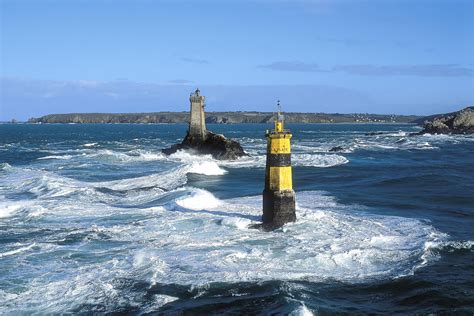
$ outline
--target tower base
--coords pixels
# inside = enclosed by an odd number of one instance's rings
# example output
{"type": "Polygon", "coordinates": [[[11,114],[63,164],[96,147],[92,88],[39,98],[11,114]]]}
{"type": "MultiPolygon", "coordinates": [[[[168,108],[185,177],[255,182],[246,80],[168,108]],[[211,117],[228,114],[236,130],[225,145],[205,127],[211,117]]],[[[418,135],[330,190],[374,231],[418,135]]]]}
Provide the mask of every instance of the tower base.
{"type": "Polygon", "coordinates": [[[289,222],[293,222],[296,221],[295,204],[295,192],[291,190],[274,191],[264,190],[263,193],[263,214],[262,218],[263,224],[263,228],[266,230],[273,230],[278,228],[289,222]]]}

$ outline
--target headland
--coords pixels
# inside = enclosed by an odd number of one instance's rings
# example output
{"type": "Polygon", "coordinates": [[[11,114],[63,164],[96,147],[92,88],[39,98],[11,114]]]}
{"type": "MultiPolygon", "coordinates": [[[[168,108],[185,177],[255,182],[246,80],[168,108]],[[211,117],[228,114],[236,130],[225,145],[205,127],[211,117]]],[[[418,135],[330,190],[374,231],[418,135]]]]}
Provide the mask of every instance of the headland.
{"type": "MultiPolygon", "coordinates": [[[[35,118],[28,119],[28,123],[75,123],[79,124],[96,123],[140,123],[144,124],[151,123],[189,123],[189,111],[181,112],[161,112],[139,113],[80,113],[58,114],[51,114],[35,118]]],[[[421,116],[409,115],[379,114],[355,113],[351,114],[333,113],[313,113],[285,112],[286,123],[394,123],[412,123],[416,120],[422,118],[421,116]]],[[[207,111],[205,122],[209,124],[229,124],[252,123],[262,123],[269,124],[273,123],[275,113],[271,112],[211,112],[207,111]]]]}

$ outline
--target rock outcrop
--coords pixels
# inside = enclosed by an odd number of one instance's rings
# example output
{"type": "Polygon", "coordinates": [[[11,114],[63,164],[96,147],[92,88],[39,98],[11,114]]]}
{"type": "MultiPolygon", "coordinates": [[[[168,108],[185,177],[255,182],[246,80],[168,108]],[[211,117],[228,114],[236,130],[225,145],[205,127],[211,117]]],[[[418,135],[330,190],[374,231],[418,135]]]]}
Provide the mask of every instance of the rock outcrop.
{"type": "Polygon", "coordinates": [[[433,134],[467,134],[474,133],[474,107],[469,107],[457,112],[446,114],[436,116],[424,122],[424,129],[416,134],[422,134],[426,133],[433,134]]]}
{"type": "Polygon", "coordinates": [[[336,147],[332,147],[329,151],[330,152],[340,152],[344,150],[345,149],[341,146],[334,146],[336,147]]]}
{"type": "Polygon", "coordinates": [[[234,160],[243,156],[248,156],[238,142],[234,140],[228,139],[223,135],[207,131],[207,135],[205,141],[202,141],[194,139],[188,133],[182,142],[174,145],[169,148],[163,149],[162,152],[167,155],[173,154],[179,150],[193,150],[200,154],[209,154],[213,156],[213,158],[220,160],[234,160]]]}

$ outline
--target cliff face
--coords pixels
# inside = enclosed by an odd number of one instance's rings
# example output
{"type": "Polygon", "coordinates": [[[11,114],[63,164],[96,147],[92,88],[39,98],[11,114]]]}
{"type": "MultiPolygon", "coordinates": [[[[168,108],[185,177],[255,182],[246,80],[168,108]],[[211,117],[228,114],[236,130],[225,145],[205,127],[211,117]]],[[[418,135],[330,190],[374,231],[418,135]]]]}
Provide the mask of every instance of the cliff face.
{"type": "MultiPolygon", "coordinates": [[[[33,118],[28,121],[30,123],[187,123],[189,119],[189,112],[157,112],[153,113],[138,113],[118,114],[94,113],[51,114],[38,118],[33,118]]],[[[390,115],[368,114],[349,114],[301,113],[285,113],[285,119],[287,123],[410,123],[420,117],[414,116],[390,115]]],[[[206,123],[228,124],[243,123],[272,123],[274,113],[270,112],[206,112],[206,123]]]]}
{"type": "Polygon", "coordinates": [[[468,107],[460,111],[436,116],[429,119],[424,122],[424,129],[419,133],[442,134],[467,134],[474,133],[474,106],[468,107]]]}

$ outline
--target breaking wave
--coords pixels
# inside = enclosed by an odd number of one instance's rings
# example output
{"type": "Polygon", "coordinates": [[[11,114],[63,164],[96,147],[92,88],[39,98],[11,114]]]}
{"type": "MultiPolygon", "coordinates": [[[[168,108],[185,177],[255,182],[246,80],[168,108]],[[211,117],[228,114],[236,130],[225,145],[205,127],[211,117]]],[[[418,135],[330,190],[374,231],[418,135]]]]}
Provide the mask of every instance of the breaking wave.
{"type": "MultiPolygon", "coordinates": [[[[45,160],[54,159],[59,160],[82,159],[90,159],[107,162],[137,162],[144,161],[142,162],[151,161],[162,160],[166,157],[160,152],[153,152],[142,150],[133,150],[126,152],[116,151],[108,149],[93,150],[89,149],[81,150],[77,150],[75,155],[68,154],[62,155],[50,155],[42,157],[36,158],[39,160],[45,160]]],[[[92,145],[90,146],[84,146],[87,147],[93,147],[92,145]]]]}
{"type": "Polygon", "coordinates": [[[0,170],[7,170],[11,169],[11,165],[7,163],[0,163],[0,170]]]}
{"type": "MultiPolygon", "coordinates": [[[[456,241],[435,228],[426,220],[384,215],[387,210],[375,210],[359,205],[342,204],[326,191],[297,191],[297,221],[270,233],[251,228],[261,221],[262,196],[248,196],[257,187],[239,188],[251,170],[242,170],[242,178],[236,168],[263,168],[265,164],[265,140],[244,136],[242,145],[253,155],[233,161],[218,161],[209,156],[198,156],[189,151],[180,151],[170,156],[161,155],[162,141],[150,142],[145,137],[128,144],[124,141],[92,143],[93,138],[73,142],[69,150],[62,142],[43,151],[38,144],[30,161],[0,164],[0,219],[4,241],[0,254],[3,275],[0,290],[0,314],[122,313],[126,311],[155,312],[162,306],[179,299],[184,301],[202,296],[212,304],[221,300],[209,294],[224,283],[228,288],[238,283],[236,293],[249,299],[241,282],[249,282],[250,286],[275,281],[292,285],[313,282],[311,290],[319,287],[319,282],[342,288],[337,294],[343,295],[346,285],[364,287],[369,283],[387,282],[397,288],[399,284],[390,280],[406,276],[452,252],[462,255],[474,251],[472,238],[456,241]],[[191,187],[195,184],[218,193],[191,187]],[[229,179],[221,176],[229,172],[229,179]],[[236,197],[227,199],[217,195],[236,197]]],[[[444,143],[462,141],[456,137],[411,136],[397,131],[371,136],[356,132],[327,134],[324,144],[316,132],[310,132],[317,138],[294,142],[292,161],[295,167],[350,167],[349,162],[382,157],[389,167],[380,169],[391,171],[391,166],[398,166],[391,156],[394,150],[435,150],[444,143]],[[374,151],[388,156],[366,155],[365,151],[374,151]],[[342,146],[342,151],[330,152],[334,146],[342,146]]],[[[285,289],[282,295],[290,302],[292,315],[311,314],[309,300],[291,296],[296,292],[285,289]]],[[[355,178],[373,177],[369,169],[353,168],[355,178]]],[[[381,181],[397,180],[398,174],[382,173],[381,181]]],[[[361,195],[367,182],[362,182],[352,193],[361,195]]],[[[407,164],[413,162],[413,156],[405,155],[407,164]]],[[[344,192],[352,190],[344,180],[344,192]]],[[[8,154],[2,161],[15,161],[8,154]]],[[[422,157],[430,152],[416,152],[422,157]]],[[[408,206],[424,209],[414,203],[408,206]]],[[[431,294],[429,286],[422,289],[431,294]]],[[[320,187],[311,184],[304,188],[320,187]]]]}
{"type": "Polygon", "coordinates": [[[474,241],[470,240],[466,240],[468,241],[447,241],[433,242],[429,242],[425,245],[427,250],[440,251],[446,251],[451,252],[460,250],[473,251],[474,251],[474,241]]]}
{"type": "Polygon", "coordinates": [[[16,249],[3,252],[0,253],[0,258],[4,257],[18,254],[29,250],[36,246],[36,242],[32,244],[27,246],[24,246],[20,245],[20,247],[16,249]]]}
{"type": "MultiPolygon", "coordinates": [[[[24,290],[13,293],[0,293],[5,302],[0,308],[3,312],[15,310],[27,312],[29,307],[37,311],[52,313],[69,310],[90,301],[104,302],[115,301],[118,296],[123,298],[122,304],[132,304],[133,294],[122,295],[123,289],[118,280],[132,279],[139,282],[201,286],[208,283],[277,280],[323,281],[332,279],[344,282],[357,283],[369,279],[394,278],[409,274],[436,256],[427,255],[433,245],[443,244],[446,237],[431,226],[414,219],[369,214],[356,206],[339,204],[331,197],[320,191],[297,192],[297,221],[274,232],[267,233],[249,227],[261,220],[261,196],[251,196],[222,200],[205,190],[184,187],[170,192],[171,196],[160,200],[161,206],[154,206],[152,215],[148,212],[142,213],[139,225],[129,221],[113,224],[101,220],[95,224],[67,230],[55,236],[38,236],[34,244],[20,246],[0,254],[3,259],[27,255],[31,258],[41,255],[41,247],[49,245],[48,263],[43,264],[49,272],[33,275],[24,290]],[[69,255],[64,257],[64,242],[80,237],[81,243],[68,248],[69,255]],[[106,249],[94,250],[94,245],[106,239],[110,246],[106,249]],[[85,262],[79,255],[89,257],[85,262]],[[41,294],[36,290],[41,287],[41,294]]],[[[53,207],[46,223],[58,216],[65,216],[73,222],[85,214],[70,208],[57,215],[53,207]]],[[[154,309],[177,298],[172,297],[162,297],[154,303],[154,309]]],[[[98,219],[109,214],[91,204],[98,219]]],[[[140,205],[134,205],[134,212],[140,215],[140,205]]]]}
{"type": "MultiPolygon", "coordinates": [[[[343,156],[334,154],[313,154],[297,153],[293,153],[291,158],[292,162],[292,166],[315,167],[322,168],[333,167],[345,164],[349,162],[347,158],[343,156]]],[[[263,153],[263,155],[244,157],[238,159],[234,161],[230,161],[220,162],[221,165],[231,168],[250,168],[255,167],[264,168],[266,163],[266,157],[263,153]]]]}
{"type": "Polygon", "coordinates": [[[323,168],[336,166],[345,164],[350,161],[345,157],[340,155],[331,154],[325,155],[303,154],[294,154],[292,158],[294,166],[299,166],[318,167],[323,168]]]}
{"type": "MultiPolygon", "coordinates": [[[[199,174],[209,176],[219,176],[225,174],[226,170],[218,166],[215,161],[204,160],[169,168],[164,171],[144,176],[107,181],[93,182],[86,182],[66,177],[50,171],[36,169],[4,167],[10,171],[2,176],[0,190],[0,194],[14,193],[21,195],[29,195],[40,201],[46,209],[55,206],[55,200],[63,200],[60,205],[68,205],[67,209],[81,206],[76,203],[69,205],[68,199],[74,199],[78,202],[89,203],[125,204],[139,201],[144,202],[149,202],[167,192],[181,187],[187,183],[189,173],[199,174]]],[[[23,213],[27,214],[31,217],[35,217],[44,213],[44,209],[39,209],[40,206],[36,205],[33,200],[0,200],[0,218],[11,217],[23,213]]]]}
{"type": "Polygon", "coordinates": [[[220,206],[223,202],[216,198],[209,192],[201,189],[197,189],[188,196],[183,197],[176,200],[176,204],[184,208],[195,210],[203,210],[207,208],[214,208],[220,206]]]}
{"type": "MultiPolygon", "coordinates": [[[[162,161],[166,161],[191,165],[193,170],[200,174],[209,175],[222,175],[226,172],[221,166],[233,168],[239,168],[264,167],[266,159],[265,153],[254,149],[250,149],[251,155],[232,161],[222,161],[214,159],[211,155],[199,155],[191,150],[181,150],[171,155],[167,156],[158,151],[136,150],[132,150],[127,152],[115,151],[107,149],[102,149],[84,152],[80,151],[74,155],[70,154],[62,155],[50,155],[38,158],[38,160],[65,160],[78,159],[85,161],[111,163],[120,163],[162,161]]],[[[292,163],[294,166],[317,167],[323,168],[336,166],[348,163],[349,161],[346,157],[335,154],[319,154],[311,152],[314,148],[305,152],[296,152],[292,154],[292,163]]]]}
{"type": "Polygon", "coordinates": [[[13,214],[17,213],[22,207],[23,205],[19,203],[15,204],[5,203],[6,202],[1,202],[0,205],[0,218],[5,218],[13,216],[13,214]]]}
{"type": "Polygon", "coordinates": [[[49,155],[51,156],[46,156],[38,158],[38,160],[57,159],[64,160],[68,160],[74,157],[75,156],[69,155],[49,155]]]}

